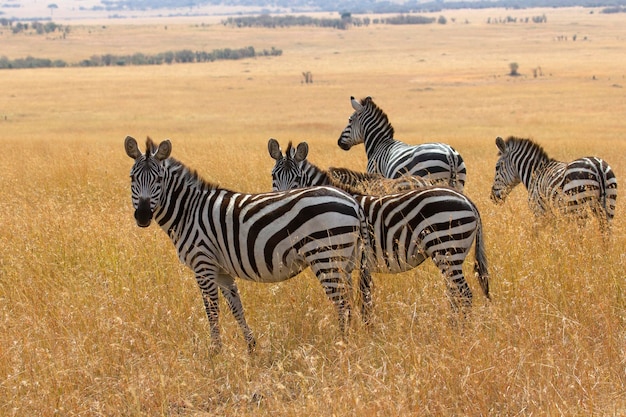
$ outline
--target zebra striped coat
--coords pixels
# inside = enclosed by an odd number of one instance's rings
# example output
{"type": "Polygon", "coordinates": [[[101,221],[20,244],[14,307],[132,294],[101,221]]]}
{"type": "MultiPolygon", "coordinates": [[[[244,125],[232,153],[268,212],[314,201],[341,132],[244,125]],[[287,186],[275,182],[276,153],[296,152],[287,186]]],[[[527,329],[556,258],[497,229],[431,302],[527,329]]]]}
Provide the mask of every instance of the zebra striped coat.
{"type": "Polygon", "coordinates": [[[366,243],[361,240],[368,237],[363,211],[350,195],[335,188],[325,187],[257,194],[243,194],[220,188],[203,180],[183,164],[170,157],[171,145],[168,139],[157,146],[148,138],[145,153],[140,152],[134,138],[128,136],[125,141],[126,153],[135,161],[131,171],[131,192],[137,225],[147,228],[153,218],[172,240],[181,261],[195,272],[196,279],[201,290],[215,348],[221,347],[218,324],[218,289],[221,291],[242,330],[249,349],[254,349],[256,342],[246,321],[234,277],[259,282],[279,282],[293,277],[308,267],[312,269],[339,313],[339,325],[343,333],[350,311],[347,295],[351,272],[360,261],[366,243]]]}
{"type": "Polygon", "coordinates": [[[521,182],[528,189],[528,200],[532,211],[538,215],[562,213],[583,216],[587,210],[591,210],[597,217],[603,230],[608,227],[614,216],[617,196],[617,180],[610,166],[602,159],[595,157],[585,157],[569,162],[562,162],[550,158],[542,148],[531,140],[511,136],[506,141],[499,137],[495,140],[499,153],[491,195],[492,200],[497,203],[503,202],[514,187],[521,182]]]}
{"type": "MultiPolygon", "coordinates": [[[[448,283],[448,292],[454,311],[460,306],[469,307],[472,301],[472,293],[463,273],[462,266],[475,240],[475,271],[484,294],[489,298],[489,277],[480,216],[477,208],[464,194],[447,187],[423,187],[415,190],[380,196],[353,194],[365,212],[370,231],[371,257],[368,266],[371,272],[396,273],[411,270],[428,258],[434,262],[448,283]]],[[[269,148],[270,154],[276,162],[272,172],[274,190],[332,184],[341,185],[332,181],[327,172],[307,161],[308,145],[304,142],[293,148],[290,142],[284,156],[275,139],[270,139],[269,148]]],[[[371,300],[370,289],[371,283],[360,283],[366,301],[371,300]]],[[[367,312],[371,309],[369,305],[361,307],[367,312]]]]}
{"type": "Polygon", "coordinates": [[[394,129],[388,119],[387,115],[368,97],[359,102],[355,98],[351,97],[352,106],[355,111],[349,119],[349,123],[342,132],[338,141],[339,147],[346,150],[357,144],[364,143],[367,157],[367,172],[374,173],[379,173],[388,178],[396,178],[408,174],[431,180],[439,185],[447,185],[463,192],[466,176],[466,168],[463,159],[459,153],[449,145],[442,143],[429,143],[418,145],[410,145],[394,139],[394,129]]]}

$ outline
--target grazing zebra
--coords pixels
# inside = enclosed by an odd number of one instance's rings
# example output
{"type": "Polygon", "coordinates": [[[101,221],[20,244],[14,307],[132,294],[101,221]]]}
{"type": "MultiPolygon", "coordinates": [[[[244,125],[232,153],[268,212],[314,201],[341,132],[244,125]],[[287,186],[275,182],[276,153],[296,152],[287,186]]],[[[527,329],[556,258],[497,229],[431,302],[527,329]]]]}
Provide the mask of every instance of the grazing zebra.
{"type": "Polygon", "coordinates": [[[431,181],[423,178],[407,175],[392,179],[386,178],[379,174],[360,172],[345,168],[329,167],[328,174],[332,181],[351,187],[360,193],[364,194],[379,195],[393,193],[391,192],[405,191],[433,185],[431,181]]]}
{"type": "Polygon", "coordinates": [[[364,143],[368,160],[366,172],[379,173],[388,178],[396,178],[407,174],[431,180],[440,185],[447,185],[462,191],[466,180],[466,167],[460,154],[449,145],[442,143],[429,143],[418,145],[410,145],[394,139],[394,129],[388,119],[387,115],[373,102],[371,97],[367,97],[360,102],[351,96],[352,107],[356,110],[349,119],[349,123],[342,132],[338,141],[339,147],[344,150],[348,150],[355,145],[364,143]]]}
{"type": "Polygon", "coordinates": [[[256,341],[246,322],[240,298],[234,277],[259,282],[280,282],[293,277],[310,266],[339,312],[339,328],[343,333],[351,310],[347,298],[351,272],[359,262],[367,244],[367,225],[361,208],[349,194],[332,187],[316,187],[292,191],[251,194],[232,192],[205,181],[183,164],[170,157],[171,143],[167,139],[157,146],[148,137],[145,154],[138,149],[136,140],[129,136],[124,143],[126,153],[135,161],[130,173],[132,201],[138,227],[148,227],[153,218],[172,240],[181,261],[193,270],[202,294],[213,342],[217,350],[221,346],[218,324],[218,289],[222,292],[230,309],[243,332],[249,350],[254,350],[256,341]]]}
{"type": "Polygon", "coordinates": [[[499,150],[499,158],[496,164],[495,176],[490,198],[497,203],[503,202],[511,190],[521,182],[527,188],[530,207],[538,215],[550,213],[576,214],[583,217],[589,208],[597,217],[603,230],[607,230],[615,212],[617,193],[617,180],[610,166],[598,157],[585,157],[569,162],[557,161],[549,157],[542,147],[530,140],[511,136],[505,141],[500,137],[496,138],[496,144],[499,150]]]}
{"type": "MultiPolygon", "coordinates": [[[[434,186],[380,196],[362,195],[347,187],[364,210],[370,231],[371,258],[367,264],[371,272],[394,273],[404,272],[415,268],[428,258],[432,260],[447,280],[449,297],[454,310],[471,306],[472,294],[463,274],[462,266],[475,240],[475,261],[474,268],[485,296],[489,298],[489,278],[480,215],[475,205],[460,192],[451,188],[434,186]]],[[[276,160],[272,173],[274,190],[280,190],[329,184],[342,185],[332,181],[328,173],[307,161],[308,145],[304,142],[293,148],[290,142],[284,155],[273,138],[268,145],[271,158],[276,160]]],[[[362,299],[370,304],[362,307],[367,321],[371,307],[371,279],[368,275],[368,282],[361,282],[362,299]]]]}

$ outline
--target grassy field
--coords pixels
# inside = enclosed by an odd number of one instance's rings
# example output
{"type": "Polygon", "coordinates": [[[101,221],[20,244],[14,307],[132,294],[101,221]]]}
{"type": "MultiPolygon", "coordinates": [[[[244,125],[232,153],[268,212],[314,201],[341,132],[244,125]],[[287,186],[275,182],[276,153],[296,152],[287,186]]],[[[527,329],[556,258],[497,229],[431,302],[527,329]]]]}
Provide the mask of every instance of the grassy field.
{"type": "Polygon", "coordinates": [[[201,64],[143,67],[75,68],[0,71],[0,179],[0,415],[126,415],[360,415],[624,415],[626,411],[626,221],[621,194],[611,237],[604,243],[594,222],[581,226],[558,221],[539,226],[528,211],[525,189],[516,190],[502,207],[488,200],[496,157],[495,136],[533,137],[554,158],[567,160],[586,155],[599,155],[611,164],[622,186],[626,171],[626,14],[608,15],[577,9],[446,11],[447,25],[362,27],[343,31],[312,28],[242,29],[172,20],[134,25],[124,22],[73,26],[66,40],[1,32],[2,54],[13,60],[28,55],[76,62],[95,54],[159,53],[170,50],[232,48],[283,49],[283,56],[201,64]],[[352,111],[348,98],[370,96],[388,113],[398,139],[411,143],[443,140],[462,153],[468,168],[467,193],[480,208],[486,233],[493,302],[486,302],[467,262],[466,271],[475,294],[473,314],[461,330],[450,325],[444,282],[430,262],[405,275],[375,275],[375,323],[366,329],[356,314],[345,342],[339,336],[334,308],[309,270],[285,283],[266,285],[239,282],[247,318],[258,339],[257,353],[248,356],[240,330],[224,304],[221,324],[224,349],[218,356],[211,355],[208,324],[193,274],[180,263],[167,236],[155,226],[140,230],[133,220],[128,175],[132,162],[123,151],[124,136],[173,140],[173,156],[199,171],[204,178],[240,192],[262,192],[271,188],[267,139],[310,143],[310,160],[323,167],[332,165],[364,170],[366,160],[362,146],[344,153],[335,144],[352,111]],[[487,18],[528,17],[546,14],[547,23],[486,24],[487,18]],[[312,71],[314,84],[301,84],[301,71],[312,71]],[[521,76],[508,77],[510,62],[518,63],[521,76]]]}

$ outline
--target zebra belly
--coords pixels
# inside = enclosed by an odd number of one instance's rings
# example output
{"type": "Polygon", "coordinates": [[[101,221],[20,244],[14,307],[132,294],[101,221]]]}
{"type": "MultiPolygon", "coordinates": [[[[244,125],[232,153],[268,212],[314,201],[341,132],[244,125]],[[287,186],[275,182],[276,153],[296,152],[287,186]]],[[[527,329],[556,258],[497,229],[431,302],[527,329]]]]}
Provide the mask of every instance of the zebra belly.
{"type": "Polygon", "coordinates": [[[417,251],[407,258],[406,256],[394,256],[394,254],[387,253],[383,254],[378,252],[374,263],[370,263],[370,269],[372,272],[383,273],[400,273],[408,271],[415,268],[425,261],[427,257],[425,253],[421,251],[417,251]]]}

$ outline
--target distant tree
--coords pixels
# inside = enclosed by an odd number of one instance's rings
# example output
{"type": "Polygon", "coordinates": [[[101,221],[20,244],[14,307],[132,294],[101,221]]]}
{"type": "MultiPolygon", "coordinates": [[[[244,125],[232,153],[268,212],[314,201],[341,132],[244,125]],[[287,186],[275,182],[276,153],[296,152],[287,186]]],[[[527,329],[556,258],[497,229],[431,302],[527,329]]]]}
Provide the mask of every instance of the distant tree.
{"type": "Polygon", "coordinates": [[[52,3],[47,6],[50,10],[51,14],[52,17],[53,14],[53,10],[58,8],[58,5],[54,3],[52,3]]]}
{"type": "Polygon", "coordinates": [[[515,62],[511,62],[509,65],[510,70],[509,75],[512,76],[517,76],[520,74],[518,73],[519,65],[515,62]]]}

